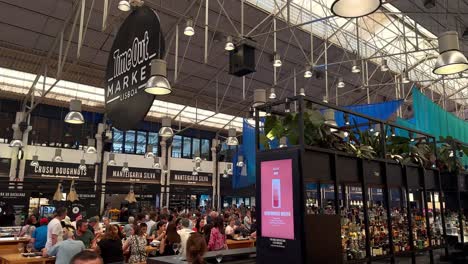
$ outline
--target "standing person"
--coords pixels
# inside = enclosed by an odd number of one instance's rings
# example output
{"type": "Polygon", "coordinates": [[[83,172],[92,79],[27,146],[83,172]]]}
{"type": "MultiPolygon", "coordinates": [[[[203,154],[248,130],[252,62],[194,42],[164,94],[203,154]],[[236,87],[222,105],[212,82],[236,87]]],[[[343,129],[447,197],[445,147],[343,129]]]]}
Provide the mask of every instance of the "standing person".
{"type": "Polygon", "coordinates": [[[103,261],[101,257],[96,253],[91,251],[83,251],[77,254],[71,259],[70,264],[103,264],[103,261]]]}
{"type": "Polygon", "coordinates": [[[82,219],[77,221],[76,226],[77,228],[75,234],[75,239],[83,242],[83,243],[87,249],[91,248],[95,248],[94,241],[95,243],[95,237],[93,233],[88,229],[88,223],[87,221],[82,219]]]}
{"type": "Polygon", "coordinates": [[[221,250],[226,248],[226,240],[225,236],[223,219],[220,217],[218,217],[214,219],[214,224],[210,234],[210,239],[208,243],[208,250],[212,251],[216,251],[221,250]]]}
{"type": "Polygon", "coordinates": [[[193,264],[205,264],[204,257],[203,257],[207,250],[207,246],[204,238],[201,234],[195,233],[190,236],[187,242],[187,251],[186,256],[188,263],[193,264]]]}
{"type": "Polygon", "coordinates": [[[135,230],[135,234],[131,236],[125,242],[123,249],[125,251],[130,248],[130,254],[129,263],[131,264],[135,263],[146,262],[147,255],[146,251],[147,239],[146,241],[147,231],[147,227],[145,223],[140,223],[142,224],[137,225],[135,230]]]}
{"type": "Polygon", "coordinates": [[[190,228],[190,221],[188,218],[184,218],[179,222],[181,222],[181,226],[182,228],[176,232],[179,234],[181,241],[180,254],[183,256],[187,255],[186,254],[186,249],[187,241],[191,234],[194,233],[190,228]]]}
{"type": "Polygon", "coordinates": [[[100,253],[104,264],[123,264],[124,262],[123,247],[122,242],[119,236],[119,227],[116,225],[109,225],[103,238],[97,243],[98,247],[97,249],[100,253]]]}
{"type": "Polygon", "coordinates": [[[132,235],[132,233],[134,222],[135,220],[133,216],[130,216],[128,219],[128,224],[125,225],[123,231],[127,239],[128,238],[132,235]]]}
{"type": "Polygon", "coordinates": [[[147,230],[147,233],[149,235],[151,235],[151,232],[156,223],[156,213],[152,212],[151,212],[149,216],[149,221],[146,222],[148,232],[147,230]]]}
{"type": "Polygon", "coordinates": [[[47,226],[48,222],[47,218],[43,218],[39,221],[41,226],[35,229],[32,235],[31,243],[33,243],[35,250],[40,251],[44,248],[47,240],[47,226]]]}
{"type": "Polygon", "coordinates": [[[74,234],[72,229],[64,228],[63,233],[63,241],[59,242],[53,246],[48,249],[44,249],[43,254],[44,257],[51,256],[56,256],[55,264],[69,264],[72,258],[77,254],[86,249],[82,241],[74,240],[74,234]]]}
{"type": "Polygon", "coordinates": [[[243,221],[244,223],[245,228],[249,230],[250,231],[252,223],[251,213],[249,209],[248,211],[247,209],[246,214],[243,221]]]}
{"type": "Polygon", "coordinates": [[[59,242],[63,240],[63,231],[62,227],[61,222],[65,218],[67,214],[67,210],[65,207],[61,207],[56,210],[56,216],[48,223],[47,230],[47,241],[45,246],[46,250],[50,248],[59,242]]]}
{"type": "Polygon", "coordinates": [[[26,236],[30,238],[31,238],[33,233],[36,228],[35,224],[37,223],[37,220],[35,215],[30,215],[27,219],[24,226],[22,227],[18,236],[21,237],[26,236]]]}

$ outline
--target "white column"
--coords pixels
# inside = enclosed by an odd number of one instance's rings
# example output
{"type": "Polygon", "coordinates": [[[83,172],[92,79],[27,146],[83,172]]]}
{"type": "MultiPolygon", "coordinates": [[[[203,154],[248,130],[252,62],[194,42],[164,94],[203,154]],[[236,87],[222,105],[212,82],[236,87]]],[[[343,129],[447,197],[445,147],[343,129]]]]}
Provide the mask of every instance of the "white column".
{"type": "MultiPolygon", "coordinates": [[[[11,159],[10,172],[9,177],[10,175],[10,181],[15,181],[18,162],[20,162],[19,166],[18,181],[21,182],[24,180],[24,174],[26,161],[24,156],[22,160],[18,161],[18,156],[19,148],[14,148],[11,153],[11,159]]],[[[29,133],[33,129],[29,125],[23,133],[20,128],[20,123],[27,120],[24,115],[27,113],[21,112],[17,112],[16,117],[15,124],[12,125],[14,135],[14,139],[15,138],[23,136],[22,137],[23,146],[27,146],[29,133]]],[[[22,186],[17,186],[21,189],[22,189],[22,186]]]]}
{"type": "Polygon", "coordinates": [[[219,210],[220,206],[220,189],[219,184],[220,186],[219,175],[219,167],[217,170],[217,155],[216,148],[218,144],[218,140],[213,138],[212,142],[212,146],[211,150],[212,154],[212,169],[213,175],[212,179],[213,195],[212,207],[214,208],[217,204],[219,210]]]}

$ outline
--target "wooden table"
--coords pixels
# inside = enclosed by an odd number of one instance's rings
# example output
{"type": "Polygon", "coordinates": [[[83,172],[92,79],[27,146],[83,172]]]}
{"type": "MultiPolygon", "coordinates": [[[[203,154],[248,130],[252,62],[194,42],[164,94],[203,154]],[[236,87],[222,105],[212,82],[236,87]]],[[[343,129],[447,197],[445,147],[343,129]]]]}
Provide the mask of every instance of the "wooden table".
{"type": "Polygon", "coordinates": [[[0,238],[0,255],[7,253],[18,253],[18,244],[20,243],[27,244],[29,241],[29,239],[23,238],[17,238],[19,239],[11,238],[0,238]]]}
{"type": "Polygon", "coordinates": [[[21,264],[38,263],[42,264],[51,263],[55,263],[55,257],[46,257],[48,258],[40,257],[24,257],[19,253],[8,253],[4,254],[0,254],[0,264],[21,264]]]}
{"type": "Polygon", "coordinates": [[[250,248],[255,246],[255,240],[251,239],[245,240],[239,240],[227,239],[226,242],[228,249],[235,249],[246,248],[250,248]]]}
{"type": "Polygon", "coordinates": [[[159,246],[155,247],[148,245],[145,249],[147,254],[151,253],[152,252],[158,251],[159,250],[159,246]]]}

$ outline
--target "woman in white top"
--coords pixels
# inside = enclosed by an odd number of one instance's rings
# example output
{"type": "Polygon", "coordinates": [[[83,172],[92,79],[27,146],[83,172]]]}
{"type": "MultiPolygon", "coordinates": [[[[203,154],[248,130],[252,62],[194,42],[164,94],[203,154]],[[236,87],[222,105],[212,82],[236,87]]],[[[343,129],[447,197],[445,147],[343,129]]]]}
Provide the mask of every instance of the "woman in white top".
{"type": "Polygon", "coordinates": [[[234,217],[231,217],[229,223],[226,227],[225,230],[225,234],[229,236],[233,236],[237,227],[235,224],[236,221],[234,217]]]}

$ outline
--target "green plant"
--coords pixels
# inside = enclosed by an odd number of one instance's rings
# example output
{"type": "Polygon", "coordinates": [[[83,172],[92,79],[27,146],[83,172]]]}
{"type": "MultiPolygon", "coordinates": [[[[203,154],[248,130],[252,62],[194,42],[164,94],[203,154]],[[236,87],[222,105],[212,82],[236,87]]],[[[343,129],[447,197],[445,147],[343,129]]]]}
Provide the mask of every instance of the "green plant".
{"type": "Polygon", "coordinates": [[[468,152],[468,147],[464,146],[451,137],[449,136],[444,138],[443,136],[439,137],[440,145],[437,149],[437,154],[438,158],[437,163],[438,168],[442,171],[447,171],[453,173],[457,173],[463,171],[464,167],[458,155],[457,150],[462,151],[465,156],[468,152]]]}

